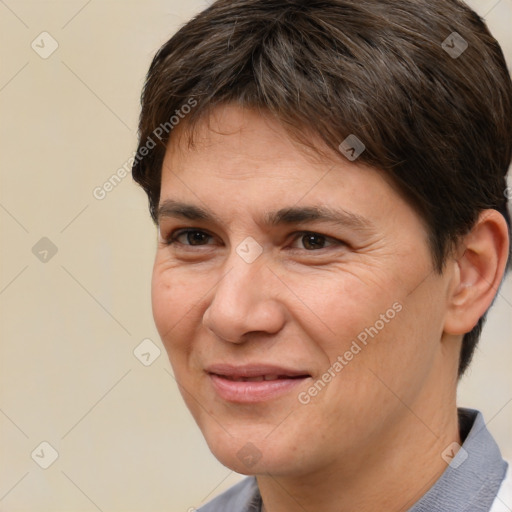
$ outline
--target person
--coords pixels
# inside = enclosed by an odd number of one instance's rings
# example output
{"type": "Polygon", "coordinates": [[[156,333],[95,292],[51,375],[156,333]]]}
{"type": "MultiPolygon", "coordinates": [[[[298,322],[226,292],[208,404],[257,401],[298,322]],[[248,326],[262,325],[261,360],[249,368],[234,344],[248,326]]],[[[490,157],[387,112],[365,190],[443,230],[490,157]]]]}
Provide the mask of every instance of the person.
{"type": "Polygon", "coordinates": [[[201,508],[203,512],[372,511],[511,511],[510,471],[478,410],[457,408],[456,385],[471,361],[487,312],[498,292],[510,261],[510,220],[506,176],[512,155],[512,85],[501,48],[479,16],[459,0],[218,0],[184,25],[156,52],[142,92],[138,150],[131,172],[147,194],[151,216],[159,229],[152,281],[153,317],[184,399],[215,457],[225,466],[248,477],[201,508]]]}

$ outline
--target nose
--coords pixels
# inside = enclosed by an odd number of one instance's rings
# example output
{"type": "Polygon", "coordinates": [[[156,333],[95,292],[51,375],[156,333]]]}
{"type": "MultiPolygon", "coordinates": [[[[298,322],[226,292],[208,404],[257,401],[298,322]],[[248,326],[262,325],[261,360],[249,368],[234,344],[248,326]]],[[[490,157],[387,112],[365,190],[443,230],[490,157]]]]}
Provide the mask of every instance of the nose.
{"type": "Polygon", "coordinates": [[[283,328],[286,318],[284,305],[278,300],[278,293],[283,285],[263,262],[246,263],[235,253],[230,266],[213,291],[213,297],[203,316],[203,325],[210,330],[220,339],[233,343],[242,343],[248,340],[250,333],[276,334],[283,328]]]}

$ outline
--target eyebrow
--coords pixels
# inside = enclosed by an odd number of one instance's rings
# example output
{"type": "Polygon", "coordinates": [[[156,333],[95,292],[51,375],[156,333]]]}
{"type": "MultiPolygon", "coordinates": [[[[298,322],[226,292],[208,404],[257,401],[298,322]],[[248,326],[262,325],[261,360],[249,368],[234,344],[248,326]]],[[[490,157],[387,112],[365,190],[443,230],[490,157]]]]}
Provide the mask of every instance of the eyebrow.
{"type": "MultiPolygon", "coordinates": [[[[375,231],[375,226],[372,221],[360,215],[341,209],[334,209],[325,205],[318,206],[292,207],[287,207],[272,211],[266,213],[263,218],[263,224],[267,226],[290,225],[302,223],[310,223],[318,221],[344,225],[355,230],[371,232],[375,231]]],[[[194,205],[169,199],[162,201],[158,208],[157,215],[158,222],[163,218],[182,218],[195,221],[199,220],[213,223],[222,224],[221,219],[210,210],[194,205]]]]}

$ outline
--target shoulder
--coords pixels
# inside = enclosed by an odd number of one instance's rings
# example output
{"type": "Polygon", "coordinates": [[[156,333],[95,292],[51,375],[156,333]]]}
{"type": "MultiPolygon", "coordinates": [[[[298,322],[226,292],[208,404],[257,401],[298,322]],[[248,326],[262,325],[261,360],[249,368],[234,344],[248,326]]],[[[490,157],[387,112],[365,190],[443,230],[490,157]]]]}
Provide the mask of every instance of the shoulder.
{"type": "Polygon", "coordinates": [[[259,512],[259,491],[255,477],[247,477],[224,492],[202,507],[198,509],[198,512],[259,512]]]}
{"type": "Polygon", "coordinates": [[[500,488],[490,511],[491,512],[510,512],[512,509],[512,471],[510,461],[509,463],[505,477],[501,484],[500,488]]]}

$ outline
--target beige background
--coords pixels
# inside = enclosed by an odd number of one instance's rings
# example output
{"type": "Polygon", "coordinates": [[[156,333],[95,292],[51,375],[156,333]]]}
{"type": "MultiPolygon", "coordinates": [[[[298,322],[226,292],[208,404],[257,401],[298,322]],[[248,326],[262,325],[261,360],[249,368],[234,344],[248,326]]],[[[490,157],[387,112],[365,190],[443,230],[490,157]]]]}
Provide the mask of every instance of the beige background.
{"type": "MultiPolygon", "coordinates": [[[[152,320],[150,305],[150,277],[155,239],[144,196],[128,176],[101,201],[92,192],[127,162],[135,148],[140,89],[151,57],[164,41],[207,2],[167,0],[140,1],[90,0],[40,1],[0,0],[0,93],[1,129],[0,252],[1,363],[0,380],[0,510],[40,512],[89,511],[188,511],[241,478],[219,464],[212,456],[181,400],[152,320]],[[132,353],[142,340],[150,338],[162,352],[149,367],[141,363],[132,353]],[[59,456],[46,470],[39,465],[51,462],[51,448],[39,443],[47,441],[59,456]],[[55,43],[42,32],[46,30],[59,45],[54,54],[42,59],[55,43]],[[51,240],[58,252],[53,256],[47,242],[38,242],[43,236],[51,240]]],[[[512,281],[508,279],[492,312],[474,364],[460,389],[460,404],[481,409],[507,457],[512,459],[512,375],[512,281]]],[[[470,2],[485,17],[512,64],[512,0],[470,2]]]]}

